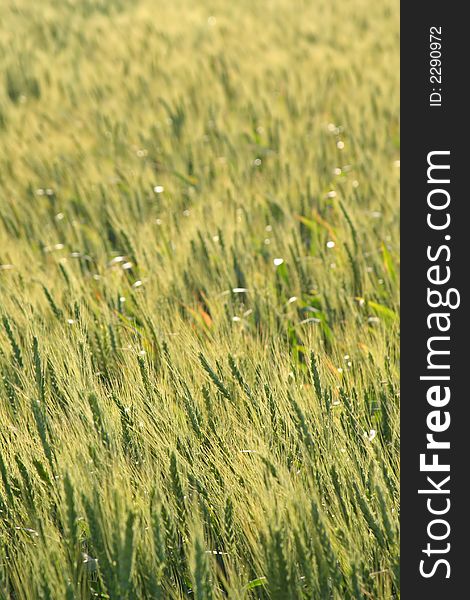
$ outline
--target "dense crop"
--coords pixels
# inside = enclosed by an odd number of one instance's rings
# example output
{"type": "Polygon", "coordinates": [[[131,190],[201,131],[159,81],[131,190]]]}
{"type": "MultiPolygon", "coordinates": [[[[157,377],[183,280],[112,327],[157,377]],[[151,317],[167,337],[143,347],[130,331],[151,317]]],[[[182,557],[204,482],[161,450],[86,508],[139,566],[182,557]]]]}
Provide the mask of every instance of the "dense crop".
{"type": "Polygon", "coordinates": [[[0,35],[0,597],[6,599],[157,599],[388,600],[398,597],[398,178],[398,7],[396,2],[275,0],[271,1],[3,0],[0,35]]]}

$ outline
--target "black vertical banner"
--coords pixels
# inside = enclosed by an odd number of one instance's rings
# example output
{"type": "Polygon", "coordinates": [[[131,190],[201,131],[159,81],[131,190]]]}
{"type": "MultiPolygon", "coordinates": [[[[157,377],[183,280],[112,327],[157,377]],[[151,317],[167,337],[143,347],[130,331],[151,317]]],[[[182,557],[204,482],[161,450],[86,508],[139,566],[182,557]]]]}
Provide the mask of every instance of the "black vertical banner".
{"type": "Polygon", "coordinates": [[[401,6],[401,239],[402,275],[401,298],[401,435],[402,439],[401,470],[401,589],[404,600],[447,600],[467,597],[469,518],[468,466],[470,434],[468,378],[470,373],[468,291],[470,230],[468,217],[470,174],[466,61],[469,54],[466,45],[470,36],[459,3],[431,1],[419,5],[403,2],[401,6]]]}

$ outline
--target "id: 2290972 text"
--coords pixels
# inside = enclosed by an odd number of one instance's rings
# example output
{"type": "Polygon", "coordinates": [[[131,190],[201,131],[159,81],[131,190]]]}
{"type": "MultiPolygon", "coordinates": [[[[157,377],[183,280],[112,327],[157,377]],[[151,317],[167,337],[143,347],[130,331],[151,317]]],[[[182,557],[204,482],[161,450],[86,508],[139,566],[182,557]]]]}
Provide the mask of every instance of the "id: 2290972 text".
{"type": "Polygon", "coordinates": [[[432,107],[438,107],[442,106],[442,100],[443,96],[442,87],[442,27],[432,26],[429,31],[429,82],[431,86],[429,97],[429,105],[432,107]]]}

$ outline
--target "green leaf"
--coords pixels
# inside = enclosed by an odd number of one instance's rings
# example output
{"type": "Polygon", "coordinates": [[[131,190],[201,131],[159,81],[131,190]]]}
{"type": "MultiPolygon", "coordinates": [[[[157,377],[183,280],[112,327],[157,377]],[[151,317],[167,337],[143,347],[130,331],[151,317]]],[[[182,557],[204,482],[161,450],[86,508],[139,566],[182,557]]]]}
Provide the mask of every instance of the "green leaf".
{"type": "Polygon", "coordinates": [[[258,587],[267,585],[267,581],[266,577],[260,577],[253,580],[252,580],[246,584],[244,589],[246,590],[250,590],[255,588],[258,587]]]}
{"type": "Polygon", "coordinates": [[[388,249],[384,243],[382,243],[382,251],[384,266],[386,271],[389,275],[392,282],[396,283],[397,279],[397,275],[392,256],[388,249]]]}
{"type": "Polygon", "coordinates": [[[378,316],[382,318],[387,322],[391,322],[395,321],[399,318],[397,313],[391,309],[385,306],[375,302],[369,301],[368,305],[378,316]]]}

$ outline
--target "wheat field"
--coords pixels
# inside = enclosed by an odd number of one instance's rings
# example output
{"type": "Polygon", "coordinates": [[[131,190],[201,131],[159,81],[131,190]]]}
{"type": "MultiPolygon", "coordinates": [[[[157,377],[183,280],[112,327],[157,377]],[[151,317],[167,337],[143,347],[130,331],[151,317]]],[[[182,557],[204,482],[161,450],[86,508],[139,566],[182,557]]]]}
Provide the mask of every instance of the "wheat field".
{"type": "Polygon", "coordinates": [[[156,599],[235,600],[389,600],[399,598],[399,226],[399,149],[398,2],[360,0],[176,1],[140,0],[2,0],[0,36],[0,598],[22,600],[156,599]]]}

